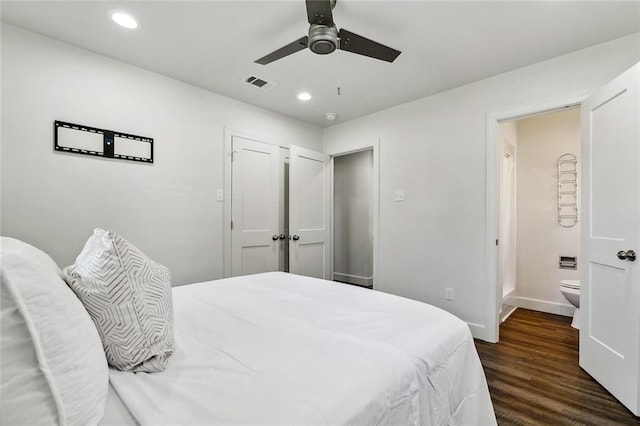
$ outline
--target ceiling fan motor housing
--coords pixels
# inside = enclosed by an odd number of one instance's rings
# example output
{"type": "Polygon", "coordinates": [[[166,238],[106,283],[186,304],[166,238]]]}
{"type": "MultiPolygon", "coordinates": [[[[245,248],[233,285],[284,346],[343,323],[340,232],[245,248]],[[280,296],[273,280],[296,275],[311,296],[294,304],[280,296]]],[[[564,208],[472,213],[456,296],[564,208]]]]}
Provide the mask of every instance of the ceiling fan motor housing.
{"type": "Polygon", "coordinates": [[[328,54],[336,50],[339,46],[338,37],[338,32],[335,26],[331,27],[324,25],[312,24],[309,29],[308,42],[308,46],[314,53],[323,55],[328,54]]]}

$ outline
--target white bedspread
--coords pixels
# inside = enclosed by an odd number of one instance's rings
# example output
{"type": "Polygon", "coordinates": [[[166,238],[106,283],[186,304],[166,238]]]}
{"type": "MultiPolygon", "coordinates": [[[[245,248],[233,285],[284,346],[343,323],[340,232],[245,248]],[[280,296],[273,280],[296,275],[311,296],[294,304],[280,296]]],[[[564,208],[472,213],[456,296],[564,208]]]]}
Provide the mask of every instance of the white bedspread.
{"type": "Polygon", "coordinates": [[[111,370],[111,383],[136,419],[141,425],[170,424],[193,425],[199,424],[294,425],[310,424],[415,425],[488,425],[496,423],[484,374],[467,325],[456,317],[430,305],[383,293],[332,282],[276,272],[201,283],[174,288],[175,334],[175,353],[163,373],[128,373],[111,370]]]}

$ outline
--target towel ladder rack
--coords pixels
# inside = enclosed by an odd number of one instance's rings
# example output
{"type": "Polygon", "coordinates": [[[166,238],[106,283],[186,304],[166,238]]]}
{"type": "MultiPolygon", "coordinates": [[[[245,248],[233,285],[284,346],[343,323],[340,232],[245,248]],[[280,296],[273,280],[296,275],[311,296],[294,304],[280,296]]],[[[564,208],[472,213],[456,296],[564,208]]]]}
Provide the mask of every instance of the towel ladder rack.
{"type": "Polygon", "coordinates": [[[558,222],[561,227],[571,227],[576,225],[578,220],[577,189],[577,177],[578,173],[577,166],[577,156],[568,153],[558,157],[557,164],[558,192],[558,222]]]}

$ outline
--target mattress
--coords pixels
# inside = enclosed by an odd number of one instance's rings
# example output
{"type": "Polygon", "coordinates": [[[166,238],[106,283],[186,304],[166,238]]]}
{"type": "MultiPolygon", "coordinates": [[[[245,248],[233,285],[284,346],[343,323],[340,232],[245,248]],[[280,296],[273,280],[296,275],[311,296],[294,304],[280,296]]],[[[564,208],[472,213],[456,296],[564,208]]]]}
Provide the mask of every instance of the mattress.
{"type": "Polygon", "coordinates": [[[436,307],[384,293],[342,284],[284,273],[274,272],[200,283],[174,288],[175,352],[166,370],[160,373],[133,373],[110,370],[110,382],[132,416],[142,425],[171,424],[312,424],[335,425],[341,424],[452,425],[477,424],[487,425],[496,423],[484,374],[468,326],[458,318],[436,307]]]}

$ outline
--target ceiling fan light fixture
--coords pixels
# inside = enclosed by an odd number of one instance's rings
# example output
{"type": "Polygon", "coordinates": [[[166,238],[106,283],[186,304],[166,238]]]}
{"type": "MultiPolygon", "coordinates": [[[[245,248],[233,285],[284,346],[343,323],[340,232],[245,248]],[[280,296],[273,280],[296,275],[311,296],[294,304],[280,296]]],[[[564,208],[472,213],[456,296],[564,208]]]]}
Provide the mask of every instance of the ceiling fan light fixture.
{"type": "Polygon", "coordinates": [[[308,35],[287,44],[258,59],[254,62],[263,66],[308,48],[315,54],[326,55],[339,49],[344,51],[388,62],[393,62],[401,52],[389,47],[344,29],[338,30],[333,19],[332,10],[335,6],[337,0],[305,0],[309,25],[308,35]]]}
{"type": "Polygon", "coordinates": [[[312,97],[310,93],[306,92],[300,92],[302,93],[298,93],[297,98],[302,101],[309,101],[312,97]]]}
{"type": "Polygon", "coordinates": [[[310,27],[308,37],[308,46],[310,50],[317,54],[321,54],[322,55],[331,53],[337,49],[339,44],[338,39],[338,32],[336,28],[323,25],[312,24],[310,27]]]}
{"type": "Polygon", "coordinates": [[[122,27],[130,29],[134,29],[138,27],[138,23],[131,15],[121,12],[116,12],[111,15],[112,20],[122,27]]]}

